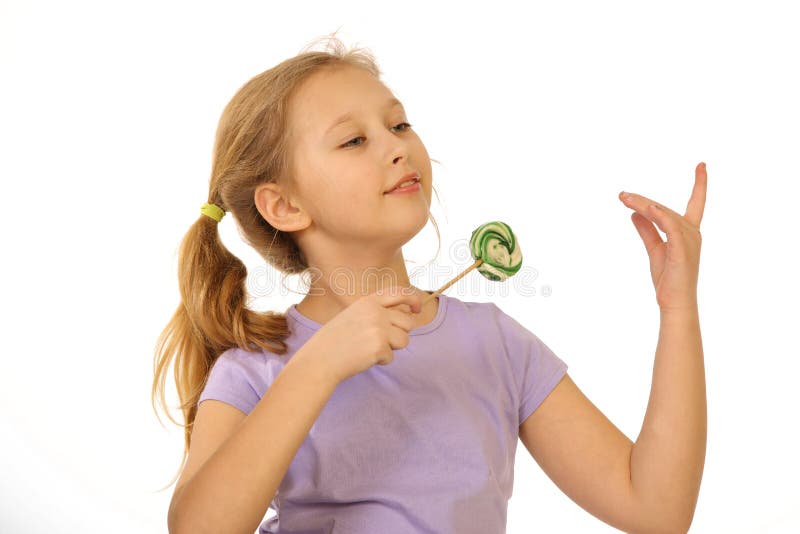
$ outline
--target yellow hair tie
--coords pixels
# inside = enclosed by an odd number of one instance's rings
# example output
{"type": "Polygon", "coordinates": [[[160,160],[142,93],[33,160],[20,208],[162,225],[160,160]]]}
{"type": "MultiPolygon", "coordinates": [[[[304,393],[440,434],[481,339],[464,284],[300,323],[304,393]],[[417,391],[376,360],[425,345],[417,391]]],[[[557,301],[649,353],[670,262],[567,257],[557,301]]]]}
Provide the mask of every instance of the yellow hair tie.
{"type": "Polygon", "coordinates": [[[200,209],[201,213],[219,222],[220,222],[225,214],[224,210],[218,206],[212,203],[207,202],[202,205],[200,209]]]}

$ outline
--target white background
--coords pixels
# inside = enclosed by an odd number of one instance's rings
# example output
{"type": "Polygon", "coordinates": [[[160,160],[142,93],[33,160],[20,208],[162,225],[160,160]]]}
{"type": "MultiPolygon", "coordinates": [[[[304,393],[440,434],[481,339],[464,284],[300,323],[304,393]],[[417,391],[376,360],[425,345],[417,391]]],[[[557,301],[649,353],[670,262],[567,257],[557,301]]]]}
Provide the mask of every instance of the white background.
{"type": "MultiPolygon", "coordinates": [[[[432,262],[460,271],[469,261],[448,251],[485,220],[505,220],[519,237],[535,294],[485,280],[451,287],[447,293],[463,300],[494,301],[543,339],[565,361],[581,390],[633,441],[638,436],[648,400],[659,318],[645,249],[617,193],[632,190],[684,213],[698,161],[708,165],[708,195],[704,218],[699,296],[708,392],[708,447],[702,488],[691,533],[784,533],[800,531],[797,442],[798,300],[797,184],[800,177],[799,19],[791,2],[449,2],[190,2],[4,2],[0,6],[0,169],[3,186],[3,348],[0,372],[0,532],[164,533],[172,488],[159,492],[177,470],[183,445],[183,432],[162,415],[163,427],[150,406],[154,341],[178,305],[176,247],[207,197],[213,135],[223,106],[246,80],[296,53],[313,39],[335,31],[349,45],[365,46],[376,54],[386,82],[403,102],[431,156],[439,199],[431,204],[442,231],[442,250],[436,259],[436,235],[430,224],[404,250],[410,268],[432,262]]],[[[616,532],[572,502],[546,477],[520,442],[517,451],[514,494],[509,503],[508,532],[616,532]]],[[[219,225],[225,242],[255,272],[262,267],[258,256],[241,242],[229,216],[219,225]]],[[[258,306],[283,311],[301,295],[262,289],[258,306]]],[[[439,287],[446,279],[414,280],[419,287],[439,287]]],[[[167,399],[177,405],[173,383],[167,399]]]]}

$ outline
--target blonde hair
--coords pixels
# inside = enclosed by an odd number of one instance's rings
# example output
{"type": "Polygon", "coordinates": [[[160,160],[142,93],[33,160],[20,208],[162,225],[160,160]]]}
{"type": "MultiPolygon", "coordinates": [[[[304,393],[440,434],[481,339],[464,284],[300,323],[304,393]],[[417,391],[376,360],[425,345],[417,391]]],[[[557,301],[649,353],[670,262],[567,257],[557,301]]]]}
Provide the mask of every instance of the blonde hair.
{"type": "MultiPolygon", "coordinates": [[[[205,386],[212,366],[221,353],[234,346],[251,353],[260,349],[283,355],[288,348],[284,340],[289,334],[285,314],[271,311],[261,312],[248,309],[246,287],[247,270],[242,261],[228,251],[220,239],[216,221],[201,213],[182,239],[178,252],[178,276],[181,302],[156,342],[151,400],[157,416],[156,397],[171,421],[184,428],[185,444],[181,466],[168,486],[175,482],[187,460],[198,399],[205,386]],[[170,416],[164,394],[164,387],[169,365],[173,360],[175,381],[185,424],[181,425],[170,416]]],[[[303,253],[289,234],[275,229],[261,215],[255,206],[254,190],[263,183],[276,183],[291,191],[292,164],[287,116],[291,97],[302,82],[320,69],[353,66],[364,69],[380,79],[381,73],[373,54],[361,48],[347,50],[335,34],[321,38],[328,41],[327,51],[308,51],[313,42],[297,55],[253,77],[236,92],[221,114],[215,138],[208,200],[233,215],[243,239],[273,267],[285,274],[305,274],[309,267],[303,253]]],[[[438,226],[429,211],[429,216],[439,236],[438,226]]]]}

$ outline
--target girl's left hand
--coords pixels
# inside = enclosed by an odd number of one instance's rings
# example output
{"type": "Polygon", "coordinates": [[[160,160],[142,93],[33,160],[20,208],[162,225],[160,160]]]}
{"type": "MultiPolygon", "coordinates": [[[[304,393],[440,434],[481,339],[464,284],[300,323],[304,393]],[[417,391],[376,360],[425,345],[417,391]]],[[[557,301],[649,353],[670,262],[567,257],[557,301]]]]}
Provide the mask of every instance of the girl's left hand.
{"type": "Polygon", "coordinates": [[[700,223],[703,215],[707,186],[707,176],[705,163],[701,163],[696,166],[694,187],[684,216],[643,196],[623,192],[618,196],[625,205],[634,210],[631,218],[645,246],[649,257],[651,274],[656,292],[656,299],[661,311],[691,311],[697,309],[697,287],[701,242],[700,223]],[[653,223],[666,234],[667,240],[665,243],[653,223]]]}

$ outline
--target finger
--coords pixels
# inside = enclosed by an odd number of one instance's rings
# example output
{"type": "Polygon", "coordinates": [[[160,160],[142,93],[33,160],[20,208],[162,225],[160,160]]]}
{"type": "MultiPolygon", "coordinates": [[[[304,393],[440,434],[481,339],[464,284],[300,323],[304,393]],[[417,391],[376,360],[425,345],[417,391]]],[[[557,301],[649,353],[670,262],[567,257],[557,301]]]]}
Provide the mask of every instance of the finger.
{"type": "Polygon", "coordinates": [[[698,230],[702,219],[706,200],[707,184],[707,174],[705,162],[702,162],[696,166],[695,173],[695,182],[691,196],[687,206],[685,217],[688,222],[698,230]]]}
{"type": "Polygon", "coordinates": [[[632,221],[643,242],[647,252],[649,255],[653,248],[656,247],[664,242],[661,236],[653,223],[643,216],[636,212],[633,212],[631,216],[632,221]]]}
{"type": "Polygon", "coordinates": [[[388,310],[391,323],[407,332],[411,330],[414,324],[414,320],[413,316],[405,312],[394,309],[388,310]]]}
{"type": "MultiPolygon", "coordinates": [[[[408,345],[409,341],[409,336],[407,332],[401,329],[396,328],[392,328],[388,335],[389,346],[391,350],[398,350],[404,348],[408,345]]],[[[388,356],[386,360],[389,360],[388,356]]]]}
{"type": "Polygon", "coordinates": [[[666,235],[669,248],[681,254],[683,253],[682,219],[679,215],[676,217],[669,213],[659,204],[648,204],[647,210],[658,226],[666,235]]]}
{"type": "Polygon", "coordinates": [[[666,233],[661,224],[655,219],[654,214],[648,206],[655,205],[659,207],[662,213],[674,220],[674,224],[689,226],[689,223],[685,220],[683,216],[667,207],[646,197],[632,193],[628,193],[622,192],[619,197],[626,205],[648,219],[656,223],[660,229],[666,233]]]}
{"type": "Polygon", "coordinates": [[[414,293],[409,293],[412,289],[400,287],[394,287],[384,290],[383,289],[376,291],[375,295],[381,305],[388,308],[396,305],[405,303],[409,305],[414,313],[418,313],[421,309],[421,297],[414,293]]]}
{"type": "Polygon", "coordinates": [[[401,303],[391,307],[389,308],[399,310],[407,313],[411,313],[413,311],[411,305],[405,303],[401,303]]]}

